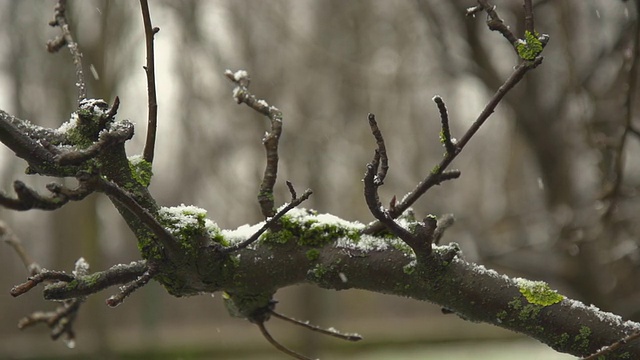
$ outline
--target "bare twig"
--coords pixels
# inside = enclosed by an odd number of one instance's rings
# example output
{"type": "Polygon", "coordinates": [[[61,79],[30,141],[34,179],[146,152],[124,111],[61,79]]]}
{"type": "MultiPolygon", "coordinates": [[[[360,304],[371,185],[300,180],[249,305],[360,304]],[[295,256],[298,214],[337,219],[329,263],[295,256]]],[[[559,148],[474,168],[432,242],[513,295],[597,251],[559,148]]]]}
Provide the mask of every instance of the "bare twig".
{"type": "Polygon", "coordinates": [[[111,307],[115,307],[119,305],[130,295],[135,291],[145,285],[156,275],[158,271],[157,267],[152,264],[147,267],[145,271],[133,281],[122,287],[120,293],[112,296],[106,300],[107,305],[111,307]]]}
{"type": "Polygon", "coordinates": [[[82,63],[82,54],[79,49],[78,45],[75,41],[71,33],[70,28],[66,16],[66,0],[58,0],[58,1],[55,7],[54,19],[48,24],[52,26],[59,26],[62,32],[62,36],[59,36],[54,39],[47,42],[47,48],[49,52],[57,52],[66,44],[72,56],[76,70],[76,82],[75,84],[78,89],[78,104],[86,98],[86,84],[84,78],[82,63]]]}
{"type": "MultiPolygon", "coordinates": [[[[293,199],[289,204],[279,211],[272,217],[268,219],[262,227],[249,238],[235,245],[227,247],[222,250],[225,253],[231,253],[239,250],[245,248],[253,243],[267,230],[273,226],[277,223],[279,219],[292,209],[300,204],[309,198],[312,193],[311,189],[307,189],[302,195],[301,197],[293,199]]],[[[295,194],[295,192],[291,195],[295,194]]]]}
{"type": "Polygon", "coordinates": [[[378,186],[383,185],[387,173],[389,168],[388,163],[388,157],[386,152],[386,148],[382,134],[378,127],[375,117],[375,115],[370,113],[368,117],[369,124],[373,135],[376,141],[377,149],[374,156],[376,163],[379,161],[380,163],[379,168],[376,175],[375,174],[374,183],[378,186]]]}
{"type": "Polygon", "coordinates": [[[533,34],[535,33],[533,10],[532,0],[524,0],[523,4],[524,14],[524,25],[525,31],[529,31],[532,35],[533,34]]]}
{"type": "Polygon", "coordinates": [[[446,106],[444,102],[440,96],[436,95],[432,99],[436,104],[438,108],[440,114],[441,122],[441,136],[440,140],[443,144],[447,152],[452,154],[458,151],[458,149],[455,144],[452,138],[450,130],[448,112],[446,106]]]}
{"type": "Polygon", "coordinates": [[[38,274],[41,270],[41,266],[33,260],[24,247],[21,241],[9,227],[4,221],[0,221],[0,239],[4,240],[5,243],[13,248],[21,260],[31,276],[38,274]]]}
{"type": "Polygon", "coordinates": [[[1,193],[0,194],[0,205],[13,210],[24,211],[32,209],[49,210],[55,210],[60,208],[70,201],[78,201],[83,199],[94,191],[81,181],[79,187],[75,189],[69,189],[59,184],[51,183],[47,185],[47,189],[54,194],[49,197],[42,196],[21,181],[17,180],[14,183],[14,190],[17,194],[17,198],[13,198],[1,193]]]}
{"type": "Polygon", "coordinates": [[[260,204],[262,213],[265,218],[273,217],[275,213],[273,190],[277,178],[278,164],[278,150],[279,140],[282,130],[282,113],[278,108],[271,106],[264,100],[259,100],[248,91],[250,80],[248,73],[243,70],[233,72],[227,69],[224,74],[228,79],[236,84],[236,86],[233,91],[233,96],[238,104],[244,103],[251,108],[269,118],[271,126],[271,130],[265,134],[262,140],[266,153],[266,165],[258,196],[258,200],[260,204]]]}
{"type": "Polygon", "coordinates": [[[640,338],[640,331],[636,331],[624,338],[610,345],[603,348],[597,352],[589,356],[582,359],[583,360],[589,360],[604,359],[607,354],[630,342],[640,338]]]}
{"type": "Polygon", "coordinates": [[[278,350],[294,358],[302,360],[312,360],[312,359],[298,353],[286,347],[275,340],[269,333],[265,326],[263,321],[259,322],[256,322],[256,324],[260,330],[265,339],[278,350]]]}
{"type": "Polygon", "coordinates": [[[316,332],[338,338],[339,339],[350,341],[357,341],[362,340],[362,336],[358,334],[346,333],[341,333],[335,330],[330,329],[326,329],[313,325],[312,325],[307,322],[300,321],[286,316],[279,313],[272,309],[271,308],[270,313],[274,316],[283,320],[316,332]]]}
{"type": "Polygon", "coordinates": [[[145,33],[146,53],[146,65],[144,68],[147,78],[148,96],[148,114],[147,135],[143,155],[144,160],[150,163],[153,163],[156,136],[157,122],[157,113],[158,107],[156,94],[155,75],[154,48],[154,36],[158,33],[160,29],[152,26],[149,7],[147,0],[140,0],[145,33]]]}
{"type": "MultiPolygon", "coordinates": [[[[386,150],[384,148],[384,139],[375,122],[375,118],[370,113],[369,118],[370,124],[378,145],[372,161],[367,165],[367,169],[363,180],[364,184],[364,196],[368,207],[373,216],[392,233],[404,241],[414,252],[417,258],[423,259],[431,254],[432,250],[431,244],[433,232],[435,229],[435,220],[419,224],[416,228],[416,232],[412,233],[395,222],[387,210],[382,205],[379,199],[378,188],[384,183],[379,178],[382,171],[382,179],[386,175],[386,171],[379,170],[380,164],[388,162],[386,150]]],[[[391,200],[392,206],[395,201],[391,200]]]]}
{"type": "Polygon", "coordinates": [[[487,0],[478,0],[478,4],[482,7],[487,14],[487,24],[490,30],[497,31],[501,34],[508,40],[510,44],[514,45],[517,43],[518,39],[500,17],[496,11],[496,6],[490,5],[487,0]]]}

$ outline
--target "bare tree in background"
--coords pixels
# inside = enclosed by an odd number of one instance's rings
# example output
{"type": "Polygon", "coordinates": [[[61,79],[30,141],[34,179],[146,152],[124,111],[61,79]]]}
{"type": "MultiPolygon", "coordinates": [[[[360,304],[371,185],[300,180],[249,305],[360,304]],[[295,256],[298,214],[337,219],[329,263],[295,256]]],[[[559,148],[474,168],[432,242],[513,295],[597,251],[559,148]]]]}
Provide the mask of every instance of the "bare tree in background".
{"type": "MultiPolygon", "coordinates": [[[[464,127],[452,120],[441,97],[435,97],[442,127],[440,137],[446,153],[436,166],[425,165],[418,150],[413,160],[404,164],[393,161],[393,153],[413,132],[400,137],[403,125],[395,118],[394,133],[384,138],[373,114],[368,116],[377,149],[364,178],[366,204],[377,222],[364,226],[292,208],[308,198],[311,192],[297,194],[292,184],[274,192],[274,180],[283,172],[277,158],[293,152],[292,164],[305,168],[303,182],[320,191],[314,206],[331,207],[323,202],[332,191],[319,176],[332,166],[330,160],[296,153],[299,129],[294,129],[292,143],[280,142],[283,114],[271,104],[283,99],[258,100],[251,94],[296,92],[294,84],[303,81],[284,68],[273,69],[283,81],[268,88],[256,81],[249,92],[249,75],[242,70],[225,73],[234,84],[234,98],[269,118],[264,140],[268,163],[264,173],[256,170],[255,177],[262,178],[259,212],[266,221],[246,231],[224,232],[193,207],[161,208],[147,190],[154,146],[147,141],[144,158],[127,157],[123,147],[134,131],[130,122],[116,120],[119,102],[88,101],[82,91],[85,81],[78,73],[79,106],[70,123],[58,129],[34,126],[2,111],[0,140],[29,164],[29,172],[57,177],[76,177],[80,186],[46,185],[51,195],[42,195],[20,182],[13,183],[17,197],[3,196],[3,206],[14,209],[56,209],[71,201],[81,200],[96,191],[106,194],[135,234],[144,260],[90,274],[84,261],[78,261],[73,274],[30,268],[35,276],[12,291],[17,296],[45,281],[45,298],[66,301],[58,312],[32,315],[21,324],[47,322],[55,335],[73,339],[73,319],[85,297],[108,286],[123,284],[122,292],[107,300],[113,306],[153,278],[176,297],[223,290],[230,311],[257,324],[268,339],[279,349],[304,359],[272,340],[264,324],[275,312],[272,294],[283,286],[305,282],[332,289],[358,288],[434,302],[466,319],[486,322],[527,334],[560,351],[582,356],[593,354],[611,359],[638,356],[638,326],[558,294],[543,283],[505,277],[463,260],[456,245],[436,246],[452,220],[448,216],[413,218],[407,208],[435,185],[459,177],[460,172],[446,169],[503,99],[513,116],[516,132],[532,154],[541,176],[531,182],[545,189],[544,205],[550,216],[535,216],[517,225],[510,217],[496,220],[521,234],[511,250],[492,253],[490,244],[478,245],[479,256],[497,264],[510,267],[531,257],[530,252],[544,252],[554,261],[546,276],[562,280],[580,299],[632,316],[637,290],[632,280],[637,269],[634,182],[624,162],[631,139],[639,134],[633,123],[637,73],[637,22],[621,22],[614,39],[598,48],[574,45],[572,31],[591,30],[588,11],[584,17],[574,15],[590,6],[524,1],[524,13],[518,3],[508,14],[519,14],[509,30],[493,7],[483,0],[475,4],[418,2],[420,13],[439,29],[446,29],[449,21],[465,24],[469,58],[462,61],[493,95],[473,124],[464,127]],[[552,61],[550,73],[526,75],[543,61],[540,55],[549,38],[537,32],[554,16],[562,18],[563,32],[548,32],[565,45],[560,58],[576,66],[567,74],[552,61]],[[406,183],[413,173],[427,174],[415,190],[402,199],[378,190],[385,181],[388,162],[406,183]],[[617,96],[609,112],[592,111],[588,119],[578,119],[567,98],[586,97],[593,103],[617,96]],[[487,16],[489,27],[508,39],[502,48],[478,28],[480,21],[460,18],[465,5],[469,16],[487,16]],[[542,245],[529,239],[531,228],[544,223],[549,227],[543,233],[555,235],[555,240],[542,245]],[[609,91],[602,91],[602,81],[588,87],[600,71],[610,75],[609,91]],[[587,172],[573,169],[595,162],[577,155],[588,153],[601,169],[587,172]],[[290,206],[279,207],[275,201],[289,192],[290,206]],[[567,139],[565,133],[576,133],[579,140],[567,139]],[[460,133],[466,132],[456,141],[449,132],[460,133]],[[533,24],[533,7],[539,15],[533,24]],[[565,76],[568,80],[559,84],[556,80],[565,76]],[[508,63],[517,53],[518,61],[508,63]]],[[[346,92],[334,106],[337,113],[361,106],[349,85],[382,79],[361,77],[354,69],[352,78],[325,77],[346,92]]],[[[256,62],[242,65],[254,74],[261,72],[260,54],[280,51],[246,35],[246,50],[256,62]]],[[[210,168],[219,171],[227,148],[222,132],[214,147],[202,148],[212,152],[210,168]]],[[[319,113],[313,96],[296,106],[297,113],[312,117],[319,113]]],[[[389,62],[394,52],[378,54],[374,49],[358,48],[356,40],[348,48],[389,62]]],[[[358,131],[364,122],[355,121],[333,129],[332,137],[358,131]]],[[[207,136],[195,124],[184,122],[195,143],[206,142],[207,136]]],[[[193,25],[200,2],[176,10],[193,25]]],[[[508,206],[527,213],[526,196],[507,200],[508,206]]],[[[77,62],[81,59],[69,37],[53,44],[56,48],[68,45],[77,62]]],[[[184,66],[185,78],[198,77],[196,55],[191,66],[184,66]]],[[[186,93],[183,103],[208,101],[201,93],[186,93]]],[[[260,2],[235,2],[233,6],[254,12],[260,2]]],[[[59,3],[57,23],[65,33],[64,1],[59,3]]],[[[375,32],[380,23],[373,19],[357,32],[375,32]]],[[[287,36],[286,29],[275,28],[271,35],[278,39],[287,36]]],[[[315,139],[311,146],[323,153],[324,139],[315,139]]],[[[520,165],[517,158],[508,162],[507,175],[520,165]]],[[[354,200],[352,186],[337,191],[354,200]]],[[[531,260],[532,268],[520,267],[519,271],[540,274],[531,260]]],[[[369,101],[385,102],[385,94],[374,94],[369,101]]],[[[442,49],[455,43],[442,36],[442,49]]],[[[148,40],[156,33],[150,25],[146,28],[148,40]]],[[[442,204],[447,204],[447,192],[440,190],[442,204]]],[[[207,115],[186,111],[185,118],[207,115]]],[[[330,26],[341,37],[340,23],[330,26]]],[[[147,64],[151,84],[153,64],[147,64]]],[[[313,126],[326,127],[326,123],[317,120],[313,126]]],[[[302,55],[300,67],[311,59],[302,55]]],[[[478,232],[489,240],[492,232],[478,232]]],[[[104,99],[110,94],[93,90],[104,99]]],[[[419,138],[419,147],[431,147],[419,138]]],[[[218,203],[239,202],[236,197],[218,203]]],[[[332,7],[349,6],[337,1],[332,7]]],[[[437,55],[450,56],[444,49],[437,55]]],[[[330,50],[333,42],[321,47],[330,50]]],[[[384,117],[379,127],[386,129],[384,117]]]]}

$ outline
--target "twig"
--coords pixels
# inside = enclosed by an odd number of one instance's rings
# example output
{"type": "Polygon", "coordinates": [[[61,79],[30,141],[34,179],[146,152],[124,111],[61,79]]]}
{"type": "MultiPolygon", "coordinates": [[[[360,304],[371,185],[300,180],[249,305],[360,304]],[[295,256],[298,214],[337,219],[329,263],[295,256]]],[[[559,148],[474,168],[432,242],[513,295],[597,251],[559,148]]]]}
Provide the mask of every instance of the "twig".
{"type": "Polygon", "coordinates": [[[278,318],[313,331],[317,332],[344,340],[351,341],[358,341],[362,340],[362,336],[358,334],[349,334],[341,333],[337,331],[329,329],[325,329],[314,325],[309,324],[308,322],[304,322],[288,317],[277,312],[272,309],[270,311],[272,315],[278,318]]]}
{"type": "Polygon", "coordinates": [[[275,213],[273,190],[277,178],[278,164],[278,150],[279,140],[282,130],[282,114],[280,110],[274,106],[270,106],[265,100],[259,100],[247,90],[250,83],[250,77],[246,71],[242,70],[234,72],[226,70],[224,74],[228,79],[236,84],[236,86],[233,91],[233,96],[238,104],[244,103],[251,108],[269,118],[271,126],[271,130],[265,134],[262,140],[266,153],[266,165],[258,196],[258,200],[260,204],[262,213],[265,218],[273,217],[275,213]]]}
{"type": "Polygon", "coordinates": [[[432,99],[436,104],[438,108],[440,114],[441,122],[441,141],[445,147],[447,153],[453,154],[458,151],[458,149],[455,144],[452,138],[450,130],[448,112],[446,106],[444,102],[440,96],[436,95],[432,99]]]}
{"type": "Polygon", "coordinates": [[[148,121],[146,142],[143,152],[143,157],[145,161],[152,163],[154,158],[154,153],[157,124],[157,113],[158,107],[156,94],[155,75],[154,52],[154,36],[161,30],[157,27],[152,27],[150,12],[147,0],[140,0],[145,33],[146,55],[146,65],[144,68],[147,78],[148,98],[148,121]]]}
{"type": "Polygon", "coordinates": [[[532,34],[536,33],[535,32],[533,9],[532,0],[524,0],[523,4],[524,12],[524,25],[525,31],[529,31],[532,34]]]}
{"type": "MultiPolygon", "coordinates": [[[[637,132],[633,125],[633,109],[637,95],[637,81],[640,69],[640,24],[636,23],[636,28],[633,46],[632,64],[629,70],[628,81],[628,85],[625,100],[625,105],[624,130],[619,142],[615,148],[616,157],[614,165],[615,178],[614,182],[609,191],[605,194],[605,198],[610,201],[602,217],[606,221],[610,218],[614,211],[618,201],[620,190],[624,176],[624,157],[623,153],[626,145],[627,138],[634,133],[637,137],[637,132]]],[[[637,14],[640,16],[640,2],[636,7],[637,14]]]]}
{"type": "Polygon", "coordinates": [[[62,46],[67,45],[68,48],[72,56],[76,70],[76,82],[75,84],[78,89],[78,104],[86,98],[86,84],[84,78],[82,63],[82,54],[79,49],[78,44],[74,41],[66,16],[66,0],[58,0],[58,1],[55,7],[54,19],[48,24],[52,27],[59,26],[62,32],[62,36],[59,36],[54,39],[47,42],[47,48],[49,52],[58,52],[62,46]]]}
{"type": "MultiPolygon", "coordinates": [[[[458,151],[454,153],[447,153],[431,173],[417,185],[415,189],[405,196],[401,202],[397,203],[395,208],[389,212],[390,218],[396,218],[400,215],[419,199],[424,193],[432,187],[452,177],[443,178],[443,172],[460,153],[466,145],[484,123],[491,115],[497,106],[504,97],[524,76],[528,71],[535,68],[541,64],[543,59],[542,57],[538,57],[532,61],[524,61],[520,63],[509,77],[500,87],[486,105],[478,117],[463,136],[456,144],[458,151]]],[[[362,233],[369,234],[376,233],[384,228],[383,224],[376,222],[363,229],[362,233]]],[[[453,176],[459,176],[459,172],[454,172],[453,176]]]]}
{"type": "Polygon", "coordinates": [[[302,360],[312,360],[312,359],[298,353],[286,347],[278,342],[270,335],[265,326],[263,321],[259,322],[256,322],[256,324],[260,330],[265,339],[278,350],[294,358],[302,360]]]}
{"type": "MultiPolygon", "coordinates": [[[[375,122],[375,118],[370,113],[369,118],[370,124],[378,145],[372,161],[367,165],[367,169],[363,180],[364,184],[364,196],[368,207],[373,216],[392,233],[404,241],[407,245],[411,247],[417,258],[423,259],[431,254],[432,250],[431,244],[433,232],[435,229],[435,219],[426,218],[424,223],[417,224],[415,233],[412,233],[401,226],[393,220],[389,213],[382,205],[379,199],[378,188],[384,183],[379,179],[381,171],[383,179],[387,172],[380,170],[380,164],[388,162],[386,150],[384,148],[384,139],[375,122]]],[[[395,201],[391,201],[392,208],[396,209],[393,205],[395,201]]]]}
{"type": "Polygon", "coordinates": [[[107,305],[111,307],[115,307],[119,305],[130,295],[135,291],[145,285],[156,275],[158,271],[157,267],[152,264],[135,280],[122,287],[120,293],[112,296],[106,300],[107,305]]]}
{"type": "Polygon", "coordinates": [[[374,155],[375,159],[380,162],[379,170],[378,170],[374,180],[377,186],[383,185],[387,173],[389,168],[388,163],[388,157],[386,152],[386,148],[382,134],[378,127],[374,114],[369,113],[368,117],[368,121],[373,135],[376,141],[377,149],[374,155]]]}
{"type": "Polygon", "coordinates": [[[23,263],[31,277],[35,275],[41,271],[41,266],[33,260],[24,247],[21,241],[9,227],[4,221],[0,221],[0,239],[4,240],[5,243],[13,248],[23,263]]]}
{"type": "Polygon", "coordinates": [[[624,338],[610,345],[605,347],[597,352],[589,356],[582,359],[583,360],[592,360],[601,359],[605,358],[605,355],[634,340],[640,338],[640,331],[636,331],[624,338]]]}
{"type": "Polygon", "coordinates": [[[490,5],[487,0],[478,0],[478,4],[484,9],[487,14],[487,24],[490,30],[497,31],[501,34],[513,45],[515,50],[515,44],[517,43],[518,39],[511,31],[507,25],[505,25],[503,20],[499,16],[495,10],[497,6],[490,5]]]}
{"type": "Polygon", "coordinates": [[[268,219],[262,227],[250,237],[242,242],[235,245],[224,248],[221,252],[228,254],[245,248],[250,245],[258,239],[266,230],[270,228],[277,223],[279,219],[283,216],[289,211],[303,202],[309,198],[312,193],[311,189],[307,189],[302,195],[301,197],[293,199],[290,203],[278,212],[272,217],[268,219]]]}

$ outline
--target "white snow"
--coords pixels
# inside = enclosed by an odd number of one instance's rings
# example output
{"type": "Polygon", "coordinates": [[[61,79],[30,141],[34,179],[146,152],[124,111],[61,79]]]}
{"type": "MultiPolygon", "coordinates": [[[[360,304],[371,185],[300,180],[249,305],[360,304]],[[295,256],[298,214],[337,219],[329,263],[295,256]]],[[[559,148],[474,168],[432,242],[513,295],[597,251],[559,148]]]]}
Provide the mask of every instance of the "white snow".
{"type": "Polygon", "coordinates": [[[80,276],[85,275],[88,273],[89,269],[89,265],[83,257],[81,257],[76,261],[75,266],[75,270],[71,273],[75,276],[80,276]]]}

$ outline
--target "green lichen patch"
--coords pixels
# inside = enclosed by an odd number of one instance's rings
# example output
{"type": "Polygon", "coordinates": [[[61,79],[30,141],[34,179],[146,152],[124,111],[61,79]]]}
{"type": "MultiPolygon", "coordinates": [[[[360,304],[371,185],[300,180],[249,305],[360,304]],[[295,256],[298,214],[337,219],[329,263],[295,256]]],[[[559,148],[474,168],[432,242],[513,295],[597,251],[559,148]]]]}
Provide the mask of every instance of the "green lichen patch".
{"type": "Polygon", "coordinates": [[[261,239],[264,243],[271,244],[283,244],[294,238],[299,246],[321,247],[340,238],[347,238],[355,241],[360,237],[359,232],[363,225],[362,224],[349,222],[329,214],[319,214],[314,211],[296,208],[292,210],[280,219],[278,231],[270,232],[266,233],[261,239]]]}
{"type": "Polygon", "coordinates": [[[522,59],[527,60],[534,60],[543,50],[543,45],[539,38],[540,34],[536,32],[532,33],[528,31],[525,31],[525,38],[519,40],[516,44],[516,49],[518,54],[522,59]]]}
{"type": "Polygon", "coordinates": [[[564,296],[560,294],[555,290],[551,289],[548,284],[542,281],[533,281],[520,278],[516,278],[515,280],[519,288],[520,293],[526,298],[529,303],[544,306],[552,305],[558,303],[564,299],[564,296]]]}
{"type": "Polygon", "coordinates": [[[318,259],[320,255],[320,252],[316,249],[311,249],[306,252],[306,256],[310,261],[314,261],[318,259]]]}
{"type": "Polygon", "coordinates": [[[129,167],[133,178],[141,185],[145,187],[149,186],[153,174],[152,171],[152,164],[145,160],[139,155],[135,155],[128,158],[129,162],[129,167]]]}

